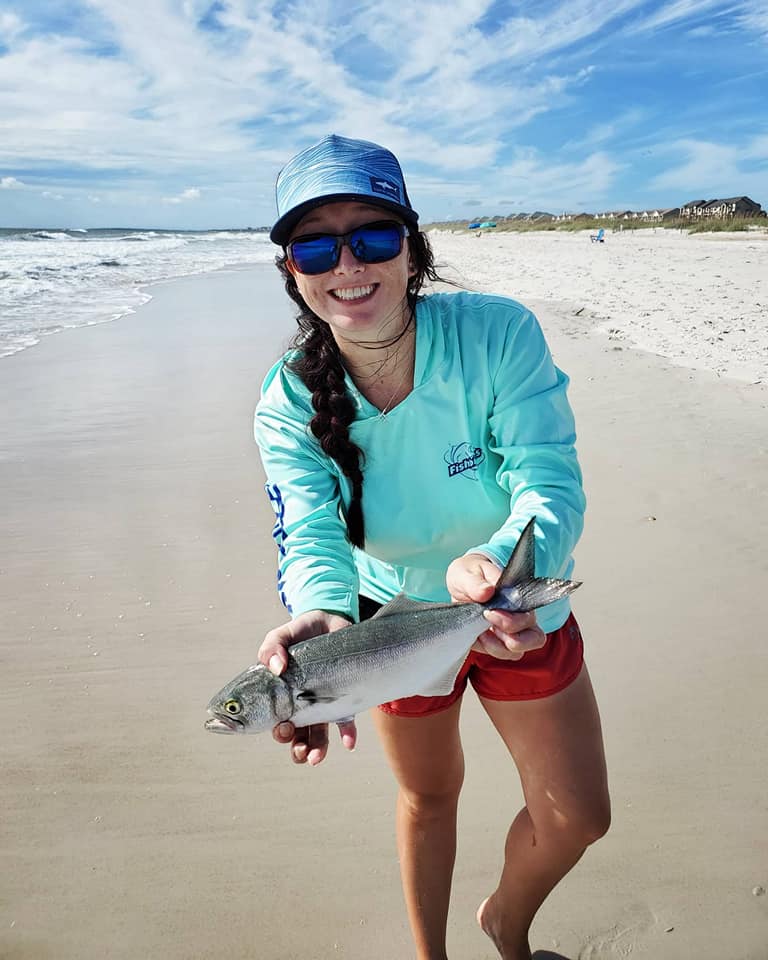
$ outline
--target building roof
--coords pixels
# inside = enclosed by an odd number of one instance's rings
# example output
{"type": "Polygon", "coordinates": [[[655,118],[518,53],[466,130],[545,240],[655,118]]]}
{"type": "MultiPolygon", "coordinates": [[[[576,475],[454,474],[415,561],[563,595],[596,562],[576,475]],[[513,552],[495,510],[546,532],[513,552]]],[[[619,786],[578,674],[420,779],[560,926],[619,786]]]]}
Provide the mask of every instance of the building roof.
{"type": "Polygon", "coordinates": [[[730,203],[738,203],[740,200],[748,204],[760,207],[760,205],[746,196],[742,196],[738,197],[726,198],[716,201],[711,202],[730,203]]]}

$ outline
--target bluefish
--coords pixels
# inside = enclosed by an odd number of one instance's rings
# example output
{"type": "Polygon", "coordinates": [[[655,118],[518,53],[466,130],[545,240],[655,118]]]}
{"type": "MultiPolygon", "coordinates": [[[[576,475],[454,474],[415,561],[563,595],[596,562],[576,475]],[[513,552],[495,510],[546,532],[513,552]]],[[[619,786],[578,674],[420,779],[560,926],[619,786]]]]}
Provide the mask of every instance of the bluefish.
{"type": "Polygon", "coordinates": [[[325,722],[339,722],[387,701],[415,695],[430,696],[449,695],[457,675],[474,641],[489,626],[483,615],[485,610],[527,612],[564,597],[581,585],[576,581],[535,577],[535,517],[526,526],[500,578],[494,595],[487,603],[430,603],[411,600],[402,593],[381,608],[372,619],[297,643],[288,648],[288,666],[278,678],[264,664],[253,665],[233,679],[209,702],[206,729],[216,733],[254,733],[268,730],[281,721],[290,721],[298,727],[325,722]]]}

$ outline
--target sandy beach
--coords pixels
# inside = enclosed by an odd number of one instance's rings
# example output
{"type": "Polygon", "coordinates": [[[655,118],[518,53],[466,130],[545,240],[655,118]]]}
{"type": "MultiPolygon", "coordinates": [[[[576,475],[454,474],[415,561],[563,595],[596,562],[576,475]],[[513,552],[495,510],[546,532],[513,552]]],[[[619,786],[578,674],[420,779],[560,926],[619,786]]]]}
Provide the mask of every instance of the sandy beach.
{"type": "MultiPolygon", "coordinates": [[[[0,603],[2,607],[0,959],[5,960],[362,960],[412,957],[393,838],[394,785],[367,717],[359,718],[359,746],[351,755],[337,746],[319,768],[295,767],[269,737],[214,737],[204,731],[205,705],[218,687],[251,662],[264,632],[286,618],[276,597],[272,517],[251,432],[252,413],[262,375],[292,332],[291,310],[272,266],[218,272],[153,287],[152,301],[121,321],[62,332],[0,362],[0,603]]],[[[695,238],[651,232],[591,244],[587,235],[435,236],[437,259],[470,286],[516,296],[538,313],[559,366],[570,374],[589,509],[575,571],[584,584],[574,600],[603,717],[614,807],[614,827],[546,902],[533,928],[533,948],[573,960],[766,960],[768,953],[768,769],[765,758],[768,661],[758,599],[766,584],[768,517],[768,240],[695,238]]],[[[475,908],[494,886],[507,825],[522,803],[515,770],[471,693],[461,716],[467,764],[449,934],[449,955],[457,960],[492,960],[495,953],[474,922],[475,908]]]]}
{"type": "Polygon", "coordinates": [[[596,329],[618,342],[630,343],[684,365],[743,380],[768,382],[768,339],[765,332],[768,315],[768,230],[694,235],[670,229],[606,230],[604,242],[590,242],[590,232],[527,233],[480,231],[481,235],[434,233],[437,260],[452,266],[454,278],[471,287],[502,293],[527,303],[532,298],[579,309],[585,330],[596,329]]]}

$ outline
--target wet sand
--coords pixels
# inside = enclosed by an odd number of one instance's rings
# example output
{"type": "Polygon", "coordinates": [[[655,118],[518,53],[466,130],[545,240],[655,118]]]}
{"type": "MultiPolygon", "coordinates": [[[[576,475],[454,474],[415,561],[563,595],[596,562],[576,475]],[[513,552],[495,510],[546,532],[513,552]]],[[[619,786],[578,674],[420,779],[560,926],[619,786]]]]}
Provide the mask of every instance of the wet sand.
{"type": "MultiPolygon", "coordinates": [[[[213,274],[155,287],[151,303],[119,322],[64,332],[0,363],[0,467],[4,504],[0,517],[2,803],[2,876],[0,880],[0,956],[6,960],[142,960],[386,958],[412,956],[393,841],[393,784],[366,716],[354,755],[336,748],[319,768],[294,767],[270,738],[224,738],[204,732],[205,704],[219,686],[252,660],[263,632],[284,618],[275,593],[272,521],[250,430],[260,379],[291,331],[290,311],[270,267],[213,274]]],[[[558,363],[570,373],[589,503],[587,529],[576,558],[585,585],[574,600],[603,714],[615,811],[614,827],[548,900],[534,926],[533,946],[584,960],[613,957],[766,960],[768,912],[768,775],[764,757],[768,664],[759,598],[766,582],[768,395],[766,387],[676,365],[590,329],[569,299],[548,297],[525,295],[542,319],[558,363]]],[[[494,954],[473,921],[476,907],[493,886],[507,825],[521,802],[515,770],[471,694],[462,711],[467,771],[449,936],[450,957],[483,960],[494,954]]],[[[515,285],[510,263],[505,292],[515,285]]]]}

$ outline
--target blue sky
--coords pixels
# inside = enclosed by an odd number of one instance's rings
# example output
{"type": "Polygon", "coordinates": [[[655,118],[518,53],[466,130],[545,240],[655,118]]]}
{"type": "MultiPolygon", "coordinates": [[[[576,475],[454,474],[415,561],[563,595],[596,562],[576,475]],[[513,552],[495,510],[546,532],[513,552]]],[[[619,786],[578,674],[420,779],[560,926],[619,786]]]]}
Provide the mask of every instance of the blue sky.
{"type": "Polygon", "coordinates": [[[0,0],[0,226],[145,226],[191,228],[262,226],[274,219],[273,186],[277,171],[293,153],[331,131],[376,141],[394,149],[404,167],[412,201],[425,220],[544,210],[552,212],[677,206],[686,200],[747,194],[768,208],[768,0],[660,0],[656,3],[633,0],[451,0],[413,4],[326,0],[0,0]]]}

